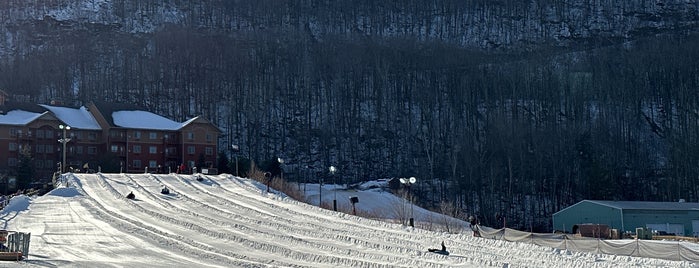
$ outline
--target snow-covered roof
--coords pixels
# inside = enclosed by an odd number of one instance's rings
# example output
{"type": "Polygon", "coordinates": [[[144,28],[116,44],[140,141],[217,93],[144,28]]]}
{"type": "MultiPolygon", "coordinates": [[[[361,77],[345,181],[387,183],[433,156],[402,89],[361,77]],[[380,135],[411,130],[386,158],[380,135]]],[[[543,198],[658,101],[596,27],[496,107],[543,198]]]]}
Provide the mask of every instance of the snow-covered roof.
{"type": "Polygon", "coordinates": [[[605,206],[612,207],[619,209],[630,210],[699,210],[699,203],[687,202],[663,202],[641,201],[618,201],[596,200],[585,200],[585,201],[605,206]]]}
{"type": "Polygon", "coordinates": [[[12,110],[3,115],[0,113],[0,124],[7,125],[25,125],[35,120],[45,113],[40,113],[30,112],[22,110],[12,110]]]}
{"type": "Polygon", "coordinates": [[[181,127],[185,126],[193,122],[199,118],[198,116],[192,118],[188,120],[187,120],[181,124],[181,127]]]}
{"type": "Polygon", "coordinates": [[[184,124],[169,119],[153,113],[145,111],[129,111],[124,110],[120,111],[116,111],[111,114],[115,125],[119,127],[138,129],[145,129],[164,130],[175,131],[180,129],[184,124]]]}
{"type": "Polygon", "coordinates": [[[96,120],[85,107],[81,107],[78,109],[74,108],[53,106],[45,105],[39,105],[50,111],[60,120],[72,128],[80,129],[93,130],[99,130],[101,129],[99,125],[96,120]]]}

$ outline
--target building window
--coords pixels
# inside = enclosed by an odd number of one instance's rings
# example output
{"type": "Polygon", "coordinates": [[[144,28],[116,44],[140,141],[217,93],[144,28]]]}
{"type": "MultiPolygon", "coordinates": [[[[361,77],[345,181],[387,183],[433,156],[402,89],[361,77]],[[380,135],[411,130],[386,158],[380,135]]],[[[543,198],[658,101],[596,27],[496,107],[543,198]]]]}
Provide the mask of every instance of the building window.
{"type": "Polygon", "coordinates": [[[133,148],[133,152],[138,154],[141,153],[141,146],[139,145],[134,145],[133,148]]]}
{"type": "Polygon", "coordinates": [[[212,142],[213,138],[212,138],[213,136],[209,133],[207,133],[206,136],[206,141],[208,142],[212,142]]]}
{"type": "Polygon", "coordinates": [[[195,152],[195,147],[193,146],[188,146],[187,148],[188,154],[193,155],[195,152]]]}
{"type": "Polygon", "coordinates": [[[149,149],[149,153],[152,154],[157,154],[157,147],[155,146],[150,146],[149,149]]]}
{"type": "Polygon", "coordinates": [[[17,143],[15,143],[11,142],[10,144],[9,142],[9,151],[16,151],[18,146],[17,147],[17,143]]]}
{"type": "Polygon", "coordinates": [[[194,140],[194,133],[192,132],[188,132],[187,135],[187,139],[190,140],[194,140]]]}
{"type": "Polygon", "coordinates": [[[10,136],[12,137],[16,137],[20,131],[16,128],[10,128],[10,136]]]}
{"type": "Polygon", "coordinates": [[[91,146],[92,147],[87,147],[87,153],[89,154],[93,154],[91,155],[97,154],[97,147],[91,146]]]}
{"type": "Polygon", "coordinates": [[[135,131],[134,134],[134,138],[136,139],[140,139],[141,137],[141,132],[139,131],[135,131]]]}
{"type": "Polygon", "coordinates": [[[16,166],[18,161],[16,158],[8,158],[8,165],[11,166],[16,166]]]}
{"type": "Polygon", "coordinates": [[[95,141],[97,138],[97,134],[92,132],[88,133],[88,139],[92,141],[95,141]]]}
{"type": "Polygon", "coordinates": [[[44,153],[45,149],[45,145],[41,144],[37,144],[36,149],[36,153],[41,154],[39,153],[44,153]]]}
{"type": "Polygon", "coordinates": [[[211,147],[206,147],[205,150],[205,154],[208,156],[212,156],[213,154],[213,148],[211,147]]]}
{"type": "Polygon", "coordinates": [[[119,148],[118,147],[117,145],[111,145],[110,149],[112,153],[117,153],[119,148]]]}
{"type": "Polygon", "coordinates": [[[133,160],[133,166],[136,168],[140,168],[141,166],[141,160],[135,159],[137,160],[133,160]]]}
{"type": "Polygon", "coordinates": [[[42,139],[45,138],[45,134],[44,130],[40,129],[37,129],[36,131],[36,135],[38,139],[42,139]]]}
{"type": "Polygon", "coordinates": [[[149,163],[149,168],[157,168],[157,161],[155,160],[150,160],[149,163]]]}
{"type": "Polygon", "coordinates": [[[45,137],[48,139],[52,138],[53,136],[54,135],[52,130],[47,130],[49,129],[45,130],[45,137]]]}
{"type": "Polygon", "coordinates": [[[150,132],[149,135],[149,139],[153,140],[157,139],[157,133],[155,132],[150,132]]]}
{"type": "Polygon", "coordinates": [[[75,150],[77,154],[83,154],[83,146],[76,146],[75,150]]]}

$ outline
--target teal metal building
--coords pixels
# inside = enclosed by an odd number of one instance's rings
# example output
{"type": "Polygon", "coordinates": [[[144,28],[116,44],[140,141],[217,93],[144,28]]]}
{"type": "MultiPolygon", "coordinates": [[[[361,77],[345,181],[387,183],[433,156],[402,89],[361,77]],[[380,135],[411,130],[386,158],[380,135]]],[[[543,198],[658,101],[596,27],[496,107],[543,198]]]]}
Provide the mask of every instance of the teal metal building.
{"type": "Polygon", "coordinates": [[[561,231],[569,233],[575,233],[574,228],[582,224],[603,224],[612,229],[616,229],[620,232],[630,232],[635,233],[636,228],[643,227],[681,236],[699,236],[699,203],[679,202],[657,202],[635,201],[610,201],[584,200],[579,202],[553,214],[553,225],[554,231],[561,231]]]}

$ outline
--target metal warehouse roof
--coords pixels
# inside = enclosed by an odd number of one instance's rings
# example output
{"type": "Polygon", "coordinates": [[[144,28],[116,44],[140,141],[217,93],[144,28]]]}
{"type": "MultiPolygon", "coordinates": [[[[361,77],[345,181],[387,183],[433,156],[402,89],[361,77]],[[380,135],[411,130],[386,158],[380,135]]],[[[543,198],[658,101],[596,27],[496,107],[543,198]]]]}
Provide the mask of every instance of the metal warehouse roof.
{"type": "Polygon", "coordinates": [[[613,201],[591,200],[584,200],[585,201],[601,205],[615,208],[625,210],[699,210],[699,203],[681,202],[661,202],[639,201],[613,201]]]}

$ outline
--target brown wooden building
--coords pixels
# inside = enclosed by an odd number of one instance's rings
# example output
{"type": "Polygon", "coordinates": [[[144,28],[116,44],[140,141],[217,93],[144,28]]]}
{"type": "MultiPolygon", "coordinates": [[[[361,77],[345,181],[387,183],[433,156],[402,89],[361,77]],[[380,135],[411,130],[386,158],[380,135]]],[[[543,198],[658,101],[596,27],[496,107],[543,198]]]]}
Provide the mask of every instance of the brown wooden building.
{"type": "Polygon", "coordinates": [[[31,181],[50,181],[63,159],[63,144],[60,140],[65,137],[71,139],[65,145],[66,171],[90,169],[96,171],[107,161],[116,162],[121,172],[150,172],[155,173],[176,172],[178,167],[184,163],[188,173],[192,171],[192,167],[203,168],[215,168],[218,150],[217,143],[221,130],[202,117],[195,117],[184,122],[177,122],[131,105],[100,102],[95,102],[79,108],[42,105],[7,101],[7,93],[0,91],[0,151],[0,183],[12,190],[12,182],[16,176],[22,151],[31,155],[35,178],[31,181]],[[70,129],[60,129],[61,126],[70,126],[70,129]]]}

